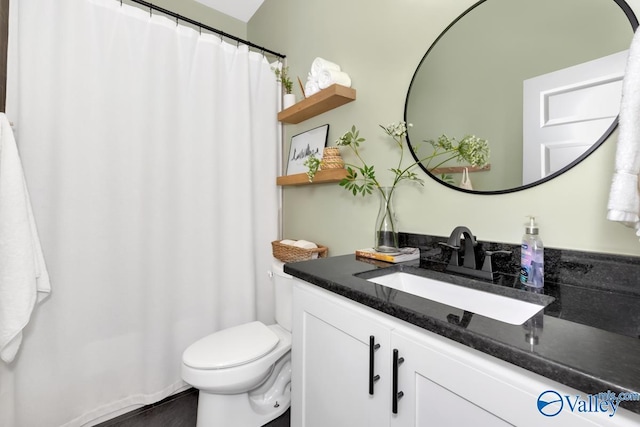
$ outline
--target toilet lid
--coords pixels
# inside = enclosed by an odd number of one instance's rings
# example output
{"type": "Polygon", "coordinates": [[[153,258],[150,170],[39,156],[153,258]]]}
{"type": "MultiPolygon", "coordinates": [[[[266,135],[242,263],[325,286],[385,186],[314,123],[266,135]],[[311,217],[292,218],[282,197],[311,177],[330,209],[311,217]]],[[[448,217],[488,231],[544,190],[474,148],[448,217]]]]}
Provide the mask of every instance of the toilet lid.
{"type": "Polygon", "coordinates": [[[270,352],[279,342],[278,336],[270,329],[259,321],[255,321],[222,330],[198,340],[186,349],[183,355],[183,362],[190,367],[197,369],[216,369],[227,368],[245,364],[255,360],[270,352]]]}

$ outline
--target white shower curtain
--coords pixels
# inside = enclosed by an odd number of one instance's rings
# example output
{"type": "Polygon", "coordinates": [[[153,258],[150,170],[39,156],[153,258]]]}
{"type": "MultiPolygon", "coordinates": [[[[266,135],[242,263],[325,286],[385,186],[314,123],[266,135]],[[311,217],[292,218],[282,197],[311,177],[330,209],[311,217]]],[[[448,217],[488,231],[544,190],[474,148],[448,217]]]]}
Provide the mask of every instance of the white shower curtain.
{"type": "Polygon", "coordinates": [[[262,55],[183,26],[174,21],[112,0],[13,0],[11,6],[8,116],[13,122],[52,285],[52,295],[34,312],[15,362],[0,365],[0,426],[34,427],[91,425],[99,420],[163,398],[185,386],[180,377],[181,354],[186,347],[200,337],[226,327],[251,320],[273,321],[271,287],[267,273],[272,263],[270,244],[278,235],[277,151],[279,130],[276,118],[279,89],[267,60],[262,55]]]}

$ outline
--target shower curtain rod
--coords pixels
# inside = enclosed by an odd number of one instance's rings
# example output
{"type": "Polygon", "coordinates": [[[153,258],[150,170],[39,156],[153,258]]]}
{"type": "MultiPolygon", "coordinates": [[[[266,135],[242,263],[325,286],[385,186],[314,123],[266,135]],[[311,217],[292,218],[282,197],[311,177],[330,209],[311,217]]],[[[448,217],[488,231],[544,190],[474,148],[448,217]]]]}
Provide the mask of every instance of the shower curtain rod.
{"type": "MultiPolygon", "coordinates": [[[[196,26],[201,29],[205,29],[221,36],[222,37],[236,41],[238,44],[241,43],[265,53],[265,52],[282,59],[283,59],[287,56],[276,52],[237,37],[199,22],[183,16],[169,10],[165,9],[143,0],[128,0],[130,1],[145,6],[151,10],[155,10],[176,19],[176,23],[180,20],[196,26]]],[[[122,0],[120,0],[120,1],[122,5],[122,0]]]]}

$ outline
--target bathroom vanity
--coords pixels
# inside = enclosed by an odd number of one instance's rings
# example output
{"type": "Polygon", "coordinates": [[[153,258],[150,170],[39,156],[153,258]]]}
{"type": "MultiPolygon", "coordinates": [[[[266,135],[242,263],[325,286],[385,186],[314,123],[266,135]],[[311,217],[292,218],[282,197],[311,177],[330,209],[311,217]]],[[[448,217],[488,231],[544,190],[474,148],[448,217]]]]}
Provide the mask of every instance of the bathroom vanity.
{"type": "MultiPolygon", "coordinates": [[[[546,307],[520,324],[505,322],[375,283],[366,279],[393,270],[417,270],[424,276],[465,286],[495,287],[497,293],[522,292],[508,274],[491,283],[438,271],[442,265],[427,259],[396,265],[346,256],[287,264],[284,271],[295,277],[293,322],[292,426],[414,426],[430,425],[535,426],[546,425],[579,426],[587,425],[640,426],[640,400],[623,401],[613,415],[613,408],[600,393],[640,393],[640,338],[607,327],[588,325],[578,310],[580,294],[573,285],[548,283],[548,295],[537,295],[546,307]]],[[[636,331],[640,294],[621,289],[610,290],[587,289],[583,302],[590,305],[597,297],[599,307],[586,310],[603,323],[602,307],[609,305],[613,319],[630,306],[627,328],[636,331]],[[616,297],[625,302],[616,305],[616,297]]],[[[557,268],[551,266],[550,278],[557,268]]]]}

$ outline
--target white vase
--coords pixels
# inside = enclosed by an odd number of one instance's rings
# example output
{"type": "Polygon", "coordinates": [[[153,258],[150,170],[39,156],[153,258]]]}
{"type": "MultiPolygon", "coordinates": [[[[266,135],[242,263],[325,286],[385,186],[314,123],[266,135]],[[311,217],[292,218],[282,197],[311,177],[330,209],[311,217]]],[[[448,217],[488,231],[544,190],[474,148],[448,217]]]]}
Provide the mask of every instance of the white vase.
{"type": "Polygon", "coordinates": [[[283,99],[283,109],[286,109],[294,105],[296,102],[295,94],[284,94],[283,99]]]}

